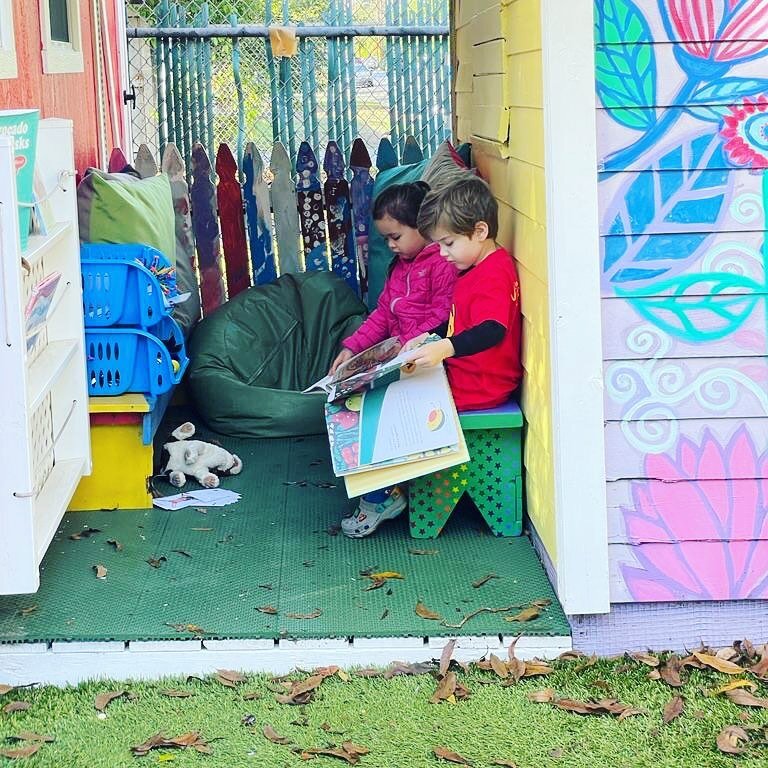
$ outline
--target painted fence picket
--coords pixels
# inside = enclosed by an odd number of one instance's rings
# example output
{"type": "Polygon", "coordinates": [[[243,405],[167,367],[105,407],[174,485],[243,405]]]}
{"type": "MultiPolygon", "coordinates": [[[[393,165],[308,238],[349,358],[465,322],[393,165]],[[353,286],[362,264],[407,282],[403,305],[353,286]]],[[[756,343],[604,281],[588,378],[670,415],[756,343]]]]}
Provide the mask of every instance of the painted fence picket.
{"type": "Polygon", "coordinates": [[[284,146],[281,142],[275,142],[271,156],[270,165],[273,176],[271,195],[280,274],[293,273],[301,271],[299,255],[299,243],[300,237],[296,190],[292,178],[291,162],[284,146]]]}
{"type": "Polygon", "coordinates": [[[300,144],[296,165],[297,177],[296,187],[297,191],[297,201],[304,251],[305,267],[307,271],[327,271],[329,267],[326,248],[326,231],[323,200],[320,183],[318,163],[314,152],[307,141],[300,144]]]}
{"type": "Polygon", "coordinates": [[[108,173],[119,173],[125,170],[125,169],[129,164],[123,152],[120,148],[112,148],[108,162],[108,173]]]}
{"type": "Polygon", "coordinates": [[[149,147],[145,144],[141,144],[137,150],[134,162],[134,166],[136,171],[142,179],[153,177],[157,174],[158,170],[156,161],[149,147]]]}
{"type": "Polygon", "coordinates": [[[417,140],[414,136],[408,136],[406,139],[402,155],[402,164],[406,165],[418,163],[424,159],[424,155],[420,146],[417,140]]]}
{"type": "Polygon", "coordinates": [[[270,283],[277,277],[274,254],[269,191],[264,178],[263,163],[261,153],[253,142],[247,142],[243,162],[243,170],[245,177],[243,192],[248,228],[253,284],[257,285],[270,283]]]}
{"type": "Polygon", "coordinates": [[[350,186],[353,209],[353,216],[361,293],[363,299],[367,294],[368,242],[370,212],[373,190],[373,179],[370,172],[372,164],[369,153],[362,139],[358,138],[353,143],[350,158],[350,164],[353,176],[350,186]]]}
{"type": "Polygon", "coordinates": [[[398,161],[397,154],[390,140],[385,137],[380,140],[377,151],[376,160],[376,166],[379,172],[398,166],[398,161]]]}
{"type": "Polygon", "coordinates": [[[343,155],[335,142],[331,141],[327,146],[323,163],[327,178],[324,184],[324,194],[328,225],[328,237],[331,251],[332,271],[341,277],[357,293],[359,289],[357,262],[351,214],[351,203],[349,185],[345,177],[345,165],[343,155]]]}
{"type": "Polygon", "coordinates": [[[227,144],[221,143],[218,149],[215,166],[218,179],[216,194],[227,283],[227,292],[230,299],[250,287],[250,281],[242,194],[240,184],[237,178],[238,169],[236,160],[227,144]]]}
{"type": "Polygon", "coordinates": [[[226,300],[226,296],[221,267],[220,239],[216,208],[215,189],[211,179],[211,164],[205,149],[201,143],[195,142],[192,151],[192,171],[193,183],[190,191],[193,215],[192,220],[197,250],[203,308],[204,315],[208,315],[226,300]]]}

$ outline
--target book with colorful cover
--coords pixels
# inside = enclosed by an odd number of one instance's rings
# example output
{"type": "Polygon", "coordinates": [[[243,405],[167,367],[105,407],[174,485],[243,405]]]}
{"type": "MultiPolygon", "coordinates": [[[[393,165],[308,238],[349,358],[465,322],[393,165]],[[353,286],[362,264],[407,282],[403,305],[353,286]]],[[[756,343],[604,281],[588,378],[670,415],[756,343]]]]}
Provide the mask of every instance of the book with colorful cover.
{"type": "Polygon", "coordinates": [[[35,109],[20,109],[16,110],[0,110],[0,135],[10,137],[14,144],[14,160],[16,171],[17,198],[20,205],[18,210],[21,250],[25,250],[27,246],[33,199],[33,183],[39,116],[39,111],[35,109]]]}
{"type": "MultiPolygon", "coordinates": [[[[408,369],[413,350],[403,351],[397,338],[391,337],[357,354],[339,366],[334,373],[328,375],[302,392],[306,394],[318,391],[326,393],[328,403],[341,399],[361,391],[382,387],[399,380],[403,371],[408,369]]],[[[429,343],[440,338],[431,334],[422,343],[429,343]]]]}
{"type": "Polygon", "coordinates": [[[325,404],[325,414],[335,476],[345,477],[349,494],[354,495],[462,463],[469,459],[445,372],[442,366],[431,368],[421,368],[410,371],[398,370],[398,380],[325,404]]]}
{"type": "Polygon", "coordinates": [[[61,273],[55,272],[48,275],[33,287],[25,308],[25,329],[28,351],[33,346],[34,342],[47,319],[56,290],[61,278],[61,273]]]}

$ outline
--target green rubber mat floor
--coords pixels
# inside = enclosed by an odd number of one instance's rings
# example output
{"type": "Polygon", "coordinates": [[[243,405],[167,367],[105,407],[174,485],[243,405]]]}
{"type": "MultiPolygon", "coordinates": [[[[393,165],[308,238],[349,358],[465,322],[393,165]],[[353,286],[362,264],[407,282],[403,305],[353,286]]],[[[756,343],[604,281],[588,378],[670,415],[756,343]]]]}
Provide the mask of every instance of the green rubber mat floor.
{"type": "MultiPolygon", "coordinates": [[[[468,504],[455,512],[438,540],[415,540],[408,535],[407,514],[385,525],[369,539],[349,540],[338,532],[339,518],[355,506],[331,472],[326,437],[239,441],[209,434],[244,459],[243,474],[224,479],[222,485],[243,494],[240,503],[220,508],[125,510],[68,513],[42,564],[40,590],[34,595],[0,597],[0,642],[75,640],[137,640],[200,637],[225,638],[442,636],[495,634],[570,635],[569,625],[527,537],[499,539],[490,535],[478,512],[468,504]],[[552,603],[538,619],[521,624],[504,621],[532,600],[551,599],[552,603]],[[391,570],[404,576],[373,590],[364,589],[373,583],[363,573],[391,570]],[[447,626],[480,608],[511,608],[508,613],[482,613],[468,620],[460,630],[447,626]],[[431,621],[415,614],[418,601],[443,619],[431,621]],[[74,540],[71,535],[89,528],[99,531],[74,540]],[[96,578],[96,565],[106,567],[106,578],[96,578]],[[477,588],[472,585],[490,573],[494,576],[477,588]]],[[[161,493],[176,492],[172,487],[159,483],[161,493]]]]}

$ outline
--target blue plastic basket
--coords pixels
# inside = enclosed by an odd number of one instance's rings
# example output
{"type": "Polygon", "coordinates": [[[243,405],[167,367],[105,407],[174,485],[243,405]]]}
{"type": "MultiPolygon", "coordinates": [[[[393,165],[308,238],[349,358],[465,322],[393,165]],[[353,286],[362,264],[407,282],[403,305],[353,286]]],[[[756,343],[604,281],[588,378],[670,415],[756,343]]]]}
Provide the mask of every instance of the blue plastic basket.
{"type": "Polygon", "coordinates": [[[120,395],[129,392],[156,396],[164,393],[180,382],[189,362],[185,352],[183,334],[177,323],[171,318],[166,318],[152,327],[151,332],[138,328],[122,328],[86,329],[85,333],[89,394],[96,396],[120,395]]]}
{"type": "Polygon", "coordinates": [[[154,248],[141,244],[82,244],[81,249],[81,270],[82,276],[84,320],[86,327],[135,326],[148,329],[170,315],[172,308],[157,277],[145,265],[153,263],[170,266],[166,258],[154,248]]]}

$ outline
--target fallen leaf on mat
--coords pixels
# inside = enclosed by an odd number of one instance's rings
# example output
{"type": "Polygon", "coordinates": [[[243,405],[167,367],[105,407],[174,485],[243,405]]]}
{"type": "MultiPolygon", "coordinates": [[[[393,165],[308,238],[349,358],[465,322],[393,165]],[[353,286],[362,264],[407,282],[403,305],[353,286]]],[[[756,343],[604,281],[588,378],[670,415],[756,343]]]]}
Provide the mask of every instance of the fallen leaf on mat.
{"type": "Polygon", "coordinates": [[[72,540],[79,540],[90,537],[91,535],[102,532],[100,529],[92,528],[89,527],[78,532],[72,534],[68,537],[72,540]]]}
{"type": "Polygon", "coordinates": [[[435,747],[433,750],[434,755],[438,758],[452,763],[470,766],[471,764],[466,758],[455,752],[444,747],[435,747]]]}
{"type": "Polygon", "coordinates": [[[262,732],[265,738],[267,738],[270,742],[283,745],[289,744],[292,742],[287,737],[281,736],[275,731],[271,725],[267,724],[263,728],[262,732]]]}
{"type": "Polygon", "coordinates": [[[555,700],[556,691],[552,688],[546,688],[540,690],[534,691],[527,694],[528,700],[535,703],[549,703],[555,700]]]}
{"type": "Polygon", "coordinates": [[[194,527],[190,530],[197,532],[210,532],[214,530],[213,528],[209,527],[194,527]]]}
{"type": "Polygon", "coordinates": [[[500,678],[507,678],[509,674],[509,670],[507,667],[506,663],[493,654],[490,654],[489,660],[491,668],[500,678]]]}
{"type": "Polygon", "coordinates": [[[317,755],[323,755],[331,757],[335,757],[353,765],[359,762],[360,758],[359,754],[364,754],[368,751],[360,753],[354,751],[350,752],[343,748],[325,748],[313,747],[301,750],[300,757],[303,760],[308,760],[317,755]]]}
{"type": "Polygon", "coordinates": [[[272,590],[274,586],[270,583],[264,583],[266,584],[261,584],[257,585],[258,587],[259,588],[267,590],[272,590]]]}
{"type": "Polygon", "coordinates": [[[382,572],[376,572],[367,574],[367,577],[374,581],[381,580],[395,579],[402,580],[405,578],[402,574],[392,571],[384,571],[382,572]]]}
{"type": "Polygon", "coordinates": [[[146,561],[151,567],[156,568],[160,568],[162,562],[167,562],[167,558],[163,555],[158,558],[148,558],[146,561]]]}
{"type": "MultiPolygon", "coordinates": [[[[667,661],[664,665],[658,668],[659,677],[668,685],[672,687],[682,687],[683,683],[680,676],[681,664],[680,659],[673,655],[667,661]]],[[[658,670],[651,670],[654,672],[658,670]]]]}
{"type": "Polygon", "coordinates": [[[500,760],[495,760],[491,761],[491,765],[498,766],[502,766],[505,768],[518,768],[517,764],[510,760],[506,760],[502,759],[500,760]]]}
{"type": "Polygon", "coordinates": [[[764,677],[768,676],[768,651],[761,656],[760,661],[753,666],[749,667],[749,671],[759,677],[764,677]]]}
{"type": "Polygon", "coordinates": [[[432,664],[428,662],[420,662],[409,664],[404,662],[396,661],[391,664],[383,673],[384,679],[389,679],[396,676],[405,675],[420,675],[432,672],[434,668],[432,664]]]}
{"type": "Polygon", "coordinates": [[[757,689],[757,684],[750,680],[744,679],[736,679],[730,681],[730,682],[708,692],[706,695],[713,696],[740,688],[749,688],[753,691],[757,689]]]}
{"type": "Polygon", "coordinates": [[[447,642],[442,651],[439,666],[439,674],[444,675],[447,673],[454,650],[456,642],[456,639],[452,639],[447,642]]]}
{"type": "Polygon", "coordinates": [[[546,663],[534,658],[533,660],[526,662],[518,662],[525,667],[522,671],[522,677],[527,678],[538,676],[545,676],[553,673],[554,669],[546,663]]]}
{"type": "Polygon", "coordinates": [[[116,551],[123,551],[124,547],[122,543],[117,540],[113,539],[108,539],[106,543],[112,546],[113,546],[116,551]]]}
{"type": "Polygon", "coordinates": [[[211,750],[206,741],[200,736],[199,732],[192,731],[169,739],[163,733],[159,732],[155,734],[141,744],[132,747],[133,754],[137,756],[144,756],[154,749],[163,748],[193,748],[197,751],[204,754],[210,754],[211,750]]]}
{"type": "Polygon", "coordinates": [[[696,652],[692,654],[702,664],[725,674],[743,674],[744,669],[738,665],[730,661],[712,655],[696,652]]]}
{"type": "Polygon", "coordinates": [[[95,697],[94,706],[97,711],[103,712],[112,701],[116,699],[127,695],[127,691],[122,690],[99,694],[95,697]]]}
{"type": "Polygon", "coordinates": [[[768,699],[764,698],[758,698],[748,691],[741,689],[726,691],[725,696],[734,703],[741,706],[764,708],[768,709],[768,699]]]}
{"type": "Polygon", "coordinates": [[[319,618],[322,614],[322,609],[317,608],[310,613],[306,614],[294,613],[289,613],[285,614],[285,617],[290,619],[309,620],[319,618]]]}
{"type": "Polygon", "coordinates": [[[662,719],[664,724],[668,724],[669,723],[681,715],[684,709],[685,699],[681,696],[675,696],[670,699],[664,707],[662,719]]]}
{"type": "Polygon", "coordinates": [[[256,610],[262,613],[270,615],[275,615],[279,612],[276,608],[271,605],[266,605],[255,608],[256,610]]]}
{"type": "Polygon", "coordinates": [[[631,653],[630,657],[635,660],[650,667],[655,668],[659,666],[660,662],[659,658],[652,654],[646,653],[642,653],[639,652],[635,653],[631,653]]]}
{"type": "Polygon", "coordinates": [[[727,754],[741,754],[746,751],[743,746],[748,740],[748,735],[744,729],[735,725],[729,725],[722,729],[719,733],[716,739],[717,746],[720,751],[727,754]]]}
{"type": "Polygon", "coordinates": [[[262,695],[259,691],[254,691],[244,694],[242,698],[245,701],[256,700],[261,699],[262,695]]]}
{"type": "Polygon", "coordinates": [[[372,591],[378,589],[382,587],[387,583],[386,579],[374,579],[372,583],[365,587],[362,591],[372,591]]]}
{"type": "Polygon", "coordinates": [[[538,606],[532,605],[512,616],[506,617],[503,619],[508,622],[526,622],[538,618],[541,614],[541,610],[538,606]]]}
{"type": "Polygon", "coordinates": [[[574,650],[570,650],[562,653],[557,657],[558,660],[565,661],[572,661],[583,657],[584,653],[580,651],[574,650]]]}
{"type": "Polygon", "coordinates": [[[191,554],[185,550],[181,549],[173,549],[172,552],[177,553],[188,558],[192,558],[191,554]]]}
{"type": "Polygon", "coordinates": [[[40,748],[42,744],[39,743],[20,748],[7,750],[0,750],[0,755],[10,759],[17,759],[29,757],[37,752],[40,748]]]}
{"type": "Polygon", "coordinates": [[[431,703],[435,704],[441,701],[452,701],[453,704],[456,701],[455,694],[457,683],[457,678],[455,672],[448,672],[443,676],[430,700],[431,703]]]}
{"type": "Polygon", "coordinates": [[[500,577],[494,573],[490,573],[477,580],[472,582],[472,587],[476,589],[481,587],[493,579],[497,579],[500,577]]]}
{"type": "Polygon", "coordinates": [[[389,609],[384,609],[381,616],[380,615],[380,620],[382,620],[386,618],[389,614],[389,609]]]}
{"type": "Polygon", "coordinates": [[[441,615],[435,612],[430,610],[422,601],[418,601],[415,607],[415,613],[420,617],[429,620],[441,620],[441,615]]]}
{"type": "Polygon", "coordinates": [[[38,610],[38,604],[33,604],[35,605],[28,606],[19,610],[19,614],[23,616],[28,616],[34,613],[38,610]]]}
{"type": "Polygon", "coordinates": [[[411,549],[407,550],[410,554],[420,556],[433,555],[437,555],[439,551],[432,549],[411,549]]]}
{"type": "Polygon", "coordinates": [[[630,716],[645,714],[645,711],[635,708],[630,705],[624,704],[615,699],[602,699],[598,701],[582,701],[564,698],[562,699],[557,699],[551,702],[555,707],[580,715],[603,715],[607,714],[615,716],[620,719],[624,719],[630,716]]]}
{"type": "Polygon", "coordinates": [[[353,674],[358,677],[365,678],[377,678],[383,676],[383,672],[380,670],[368,668],[361,669],[355,670],[353,674]]]}
{"type": "Polygon", "coordinates": [[[179,690],[173,689],[170,689],[159,692],[163,695],[174,698],[185,698],[190,697],[194,695],[194,693],[190,691],[179,690]]]}
{"type": "Polygon", "coordinates": [[[6,714],[10,714],[16,712],[24,711],[28,710],[31,706],[30,702],[18,701],[12,701],[5,705],[2,711],[6,714]]]}
{"type": "Polygon", "coordinates": [[[208,632],[201,627],[195,624],[186,624],[182,623],[178,624],[170,623],[166,622],[165,625],[175,629],[178,632],[186,632],[198,635],[208,634],[208,632]]]}
{"type": "Polygon", "coordinates": [[[235,688],[237,684],[242,683],[247,681],[247,677],[237,671],[222,669],[217,669],[215,677],[217,681],[226,686],[229,687],[235,688]]]}
{"type": "Polygon", "coordinates": [[[92,567],[95,572],[96,578],[101,579],[106,579],[107,575],[107,569],[103,564],[99,564],[92,566],[92,567]]]}

